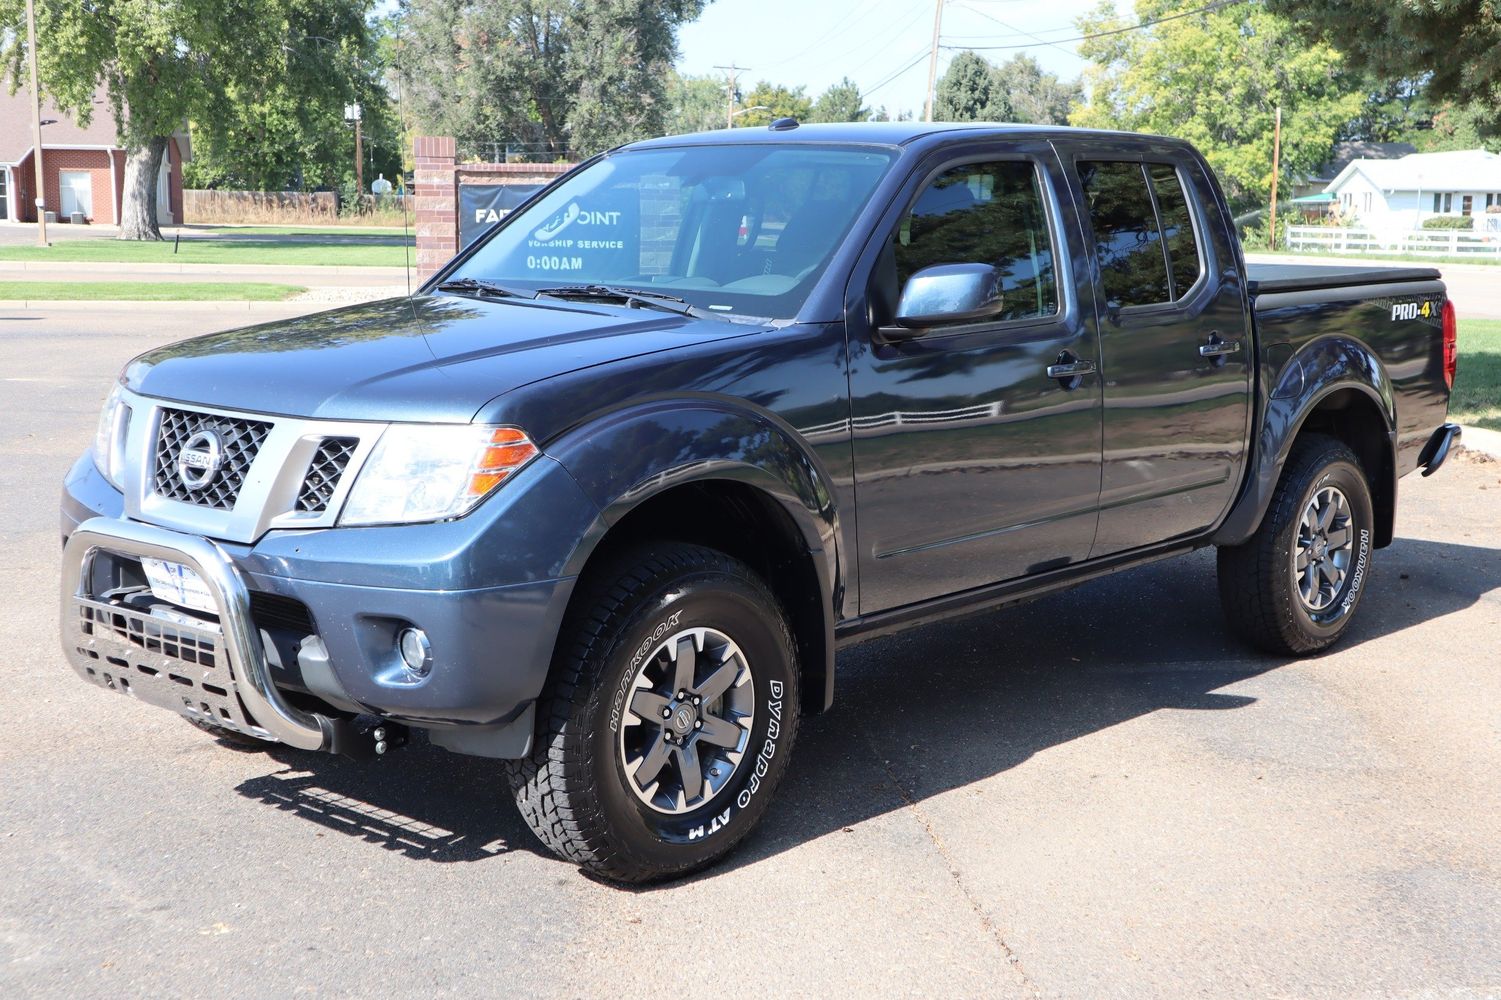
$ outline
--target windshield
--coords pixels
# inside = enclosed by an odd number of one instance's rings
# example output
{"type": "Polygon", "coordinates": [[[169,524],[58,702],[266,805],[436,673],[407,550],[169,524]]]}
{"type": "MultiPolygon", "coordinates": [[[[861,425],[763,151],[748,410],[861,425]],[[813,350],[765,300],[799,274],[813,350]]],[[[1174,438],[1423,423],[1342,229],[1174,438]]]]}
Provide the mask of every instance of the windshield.
{"type": "Polygon", "coordinates": [[[849,146],[729,144],[623,152],[600,161],[572,176],[531,207],[512,216],[451,278],[473,278],[531,291],[575,285],[610,285],[658,291],[717,314],[792,319],[895,155],[891,151],[849,146]]]}

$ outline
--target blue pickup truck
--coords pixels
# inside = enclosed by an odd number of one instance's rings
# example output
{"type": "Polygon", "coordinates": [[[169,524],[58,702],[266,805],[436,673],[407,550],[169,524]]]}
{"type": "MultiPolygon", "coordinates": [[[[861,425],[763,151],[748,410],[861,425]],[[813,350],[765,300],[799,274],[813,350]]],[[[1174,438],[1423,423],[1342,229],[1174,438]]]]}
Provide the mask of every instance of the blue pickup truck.
{"type": "Polygon", "coordinates": [[[1173,138],[1018,126],[901,123],[803,126],[787,118],[764,127],[637,142],[592,159],[541,191],[412,295],[184,341],[130,361],[107,397],[93,447],[68,474],[63,499],[62,647],[84,680],[175,711],[224,740],[378,757],[416,731],[447,750],[500,760],[521,813],[547,847],[598,875],[630,883],[678,876],[720,859],[756,825],[789,763],[801,716],[831,707],[838,648],[913,625],[1004,605],[1147,562],[1215,545],[1226,624],[1252,644],[1282,656],[1315,653],[1340,638],[1369,586],[1375,551],[1391,543],[1399,478],[1440,467],[1460,433],[1445,417],[1456,362],[1454,312],[1436,270],[1245,266],[1223,194],[1201,154],[1173,138]]]}

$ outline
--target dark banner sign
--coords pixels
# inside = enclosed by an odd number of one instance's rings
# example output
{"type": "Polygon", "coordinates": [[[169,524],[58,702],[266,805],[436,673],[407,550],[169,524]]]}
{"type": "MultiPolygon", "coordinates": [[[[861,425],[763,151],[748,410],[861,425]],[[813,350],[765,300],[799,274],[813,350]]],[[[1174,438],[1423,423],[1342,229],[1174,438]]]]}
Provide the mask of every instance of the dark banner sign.
{"type": "Polygon", "coordinates": [[[468,246],[497,222],[543,186],[539,184],[488,185],[466,185],[459,186],[460,244],[461,249],[468,246]]]}

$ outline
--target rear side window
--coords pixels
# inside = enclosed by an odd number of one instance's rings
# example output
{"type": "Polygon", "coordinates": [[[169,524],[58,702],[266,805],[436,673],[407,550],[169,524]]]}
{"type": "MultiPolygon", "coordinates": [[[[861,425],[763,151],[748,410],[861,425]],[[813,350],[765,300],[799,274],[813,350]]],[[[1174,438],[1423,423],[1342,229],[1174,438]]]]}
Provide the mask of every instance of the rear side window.
{"type": "Polygon", "coordinates": [[[1196,283],[1201,271],[1197,241],[1185,192],[1177,170],[1168,164],[1149,164],[1147,166],[1156,200],[1170,266],[1174,300],[1179,299],[1196,283]]]}
{"type": "Polygon", "coordinates": [[[1083,161],[1077,166],[1086,198],[1107,302],[1123,307],[1169,303],[1181,297],[1198,279],[1200,268],[1197,241],[1184,191],[1175,169],[1167,165],[1109,161],[1083,161]]]}
{"type": "Polygon", "coordinates": [[[997,318],[1007,320],[1031,319],[1055,315],[1059,308],[1053,249],[1036,166],[1026,160],[966,164],[943,172],[923,190],[893,236],[891,250],[895,259],[896,284],[892,292],[898,291],[915,272],[930,265],[958,263],[985,263],[993,266],[1000,273],[1004,308],[997,318]]]}

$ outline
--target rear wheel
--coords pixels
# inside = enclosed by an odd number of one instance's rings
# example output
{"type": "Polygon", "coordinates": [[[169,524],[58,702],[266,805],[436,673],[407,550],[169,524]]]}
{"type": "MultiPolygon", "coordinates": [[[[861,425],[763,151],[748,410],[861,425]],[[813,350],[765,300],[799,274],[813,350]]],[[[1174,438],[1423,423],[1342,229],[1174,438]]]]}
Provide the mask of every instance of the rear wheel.
{"type": "Polygon", "coordinates": [[[743,563],[708,548],[675,543],[634,551],[587,581],[565,626],[549,683],[538,706],[538,730],[531,756],[508,764],[508,777],[521,814],[546,845],[592,873],[618,881],[641,882],[683,875],[723,857],[755,826],[787,764],[797,726],[797,666],[785,614],[764,583],[743,563]]]}
{"type": "Polygon", "coordinates": [[[1258,532],[1247,543],[1218,550],[1218,575],[1222,606],[1231,628],[1254,645],[1273,653],[1299,655],[1320,651],[1336,641],[1349,626],[1368,581],[1372,546],[1373,509],[1369,484],[1355,454],[1341,441],[1321,435],[1310,435],[1296,442],[1258,532]]]}

